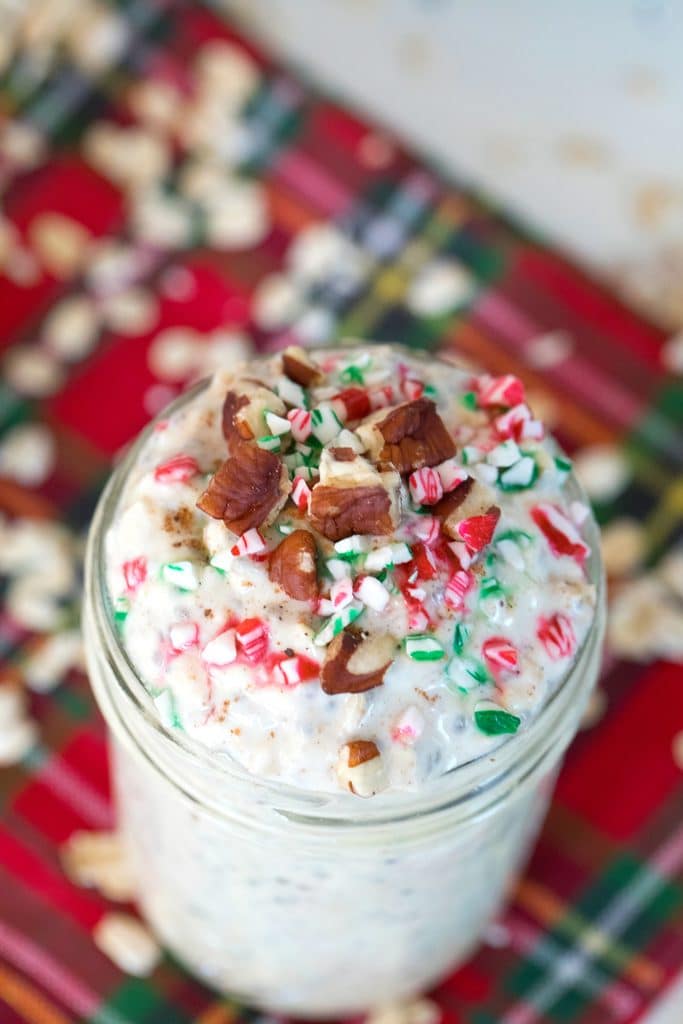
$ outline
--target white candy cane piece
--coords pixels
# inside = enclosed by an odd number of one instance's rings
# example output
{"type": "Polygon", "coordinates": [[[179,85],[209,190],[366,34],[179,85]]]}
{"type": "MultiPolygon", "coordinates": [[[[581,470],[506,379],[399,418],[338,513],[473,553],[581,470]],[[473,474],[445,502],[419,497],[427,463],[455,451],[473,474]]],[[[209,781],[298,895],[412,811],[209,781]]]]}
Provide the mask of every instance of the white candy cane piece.
{"type": "Polygon", "coordinates": [[[255,555],[260,554],[267,549],[267,545],[257,528],[251,528],[241,535],[237,542],[231,549],[232,554],[236,556],[251,555],[255,555]]]}
{"type": "Polygon", "coordinates": [[[424,728],[424,717],[420,711],[414,706],[410,706],[399,716],[394,725],[391,732],[392,739],[405,745],[413,745],[422,733],[424,728]]]}
{"type": "Polygon", "coordinates": [[[359,600],[365,605],[375,611],[382,612],[390,600],[390,596],[385,586],[373,576],[363,576],[356,584],[354,591],[359,600]]]}
{"type": "Polygon", "coordinates": [[[429,505],[436,504],[443,496],[443,489],[439,475],[434,468],[425,467],[412,473],[409,478],[409,486],[412,499],[417,505],[429,505]]]}
{"type": "Polygon", "coordinates": [[[18,764],[32,749],[38,741],[39,735],[37,723],[31,717],[23,717],[9,723],[0,730],[0,767],[18,764]]]}
{"type": "Polygon", "coordinates": [[[161,949],[149,930],[136,918],[128,914],[113,912],[104,915],[93,930],[93,938],[98,949],[123,971],[134,976],[143,977],[151,974],[161,959],[161,949]]]}
{"type": "Polygon", "coordinates": [[[291,421],[272,412],[265,412],[265,420],[271,435],[277,436],[281,436],[290,432],[292,428],[291,421]]]}
{"type": "Polygon", "coordinates": [[[353,583],[350,577],[345,577],[335,582],[332,586],[330,592],[330,599],[336,611],[350,604],[353,599],[354,594],[353,583]]]}
{"type": "Polygon", "coordinates": [[[292,487],[291,497],[295,505],[302,511],[307,511],[308,509],[311,496],[311,490],[303,477],[297,474],[294,478],[293,489],[292,487]]]}
{"type": "Polygon", "coordinates": [[[510,539],[505,539],[497,542],[497,547],[504,560],[515,569],[524,570],[525,564],[523,555],[519,545],[510,539]]]}
{"type": "Polygon", "coordinates": [[[312,419],[310,411],[300,408],[296,408],[288,411],[287,416],[291,426],[291,431],[295,440],[299,442],[304,442],[310,436],[312,428],[312,419]]]}
{"type": "Polygon", "coordinates": [[[447,606],[453,610],[459,611],[463,609],[464,605],[464,598],[474,584],[474,578],[471,572],[462,569],[455,572],[448,581],[444,593],[444,600],[447,606]]]}
{"type": "Polygon", "coordinates": [[[503,468],[511,466],[520,460],[521,453],[516,443],[513,439],[507,439],[498,445],[489,452],[486,457],[486,461],[492,466],[503,468]]]}
{"type": "Polygon", "coordinates": [[[412,529],[413,535],[427,547],[433,546],[439,539],[441,535],[441,524],[440,520],[432,516],[424,515],[418,517],[413,525],[412,529]]]}
{"type": "Polygon", "coordinates": [[[195,567],[190,561],[182,561],[175,563],[168,563],[162,566],[162,578],[169,583],[184,591],[192,591],[197,589],[199,583],[195,567]]]}
{"type": "Polygon", "coordinates": [[[450,458],[434,467],[440,479],[442,487],[444,493],[448,493],[455,489],[458,485],[466,480],[468,476],[467,471],[456,463],[455,458],[450,458]]]}
{"type": "Polygon", "coordinates": [[[335,439],[343,428],[343,424],[338,417],[330,403],[323,403],[311,411],[311,426],[312,432],[323,446],[335,439]]]}
{"type": "Polygon", "coordinates": [[[349,578],[352,573],[351,567],[347,561],[339,558],[333,558],[326,561],[326,567],[334,579],[338,580],[348,576],[349,578]]]}
{"type": "Polygon", "coordinates": [[[315,663],[298,655],[285,659],[276,666],[273,672],[273,677],[275,682],[280,685],[290,687],[295,686],[307,679],[312,678],[316,673],[315,663]]]}
{"type": "Polygon", "coordinates": [[[218,667],[224,667],[234,662],[237,655],[236,642],[236,638],[234,629],[228,629],[209,642],[204,648],[202,652],[202,659],[208,665],[218,667]]]}
{"type": "Polygon", "coordinates": [[[335,550],[342,556],[354,556],[369,551],[370,541],[367,536],[355,534],[342,539],[334,543],[335,550]]]}
{"type": "Polygon", "coordinates": [[[171,625],[169,632],[169,636],[171,647],[174,652],[179,654],[192,648],[198,643],[199,633],[199,629],[197,624],[193,622],[182,622],[171,625]]]}
{"type": "Polygon", "coordinates": [[[528,488],[534,481],[537,471],[535,460],[530,456],[524,456],[518,460],[515,464],[504,470],[500,475],[499,479],[500,483],[503,488],[528,488]]]}
{"type": "Polygon", "coordinates": [[[510,641],[503,637],[491,637],[485,641],[482,647],[482,655],[487,665],[492,672],[501,671],[517,673],[519,669],[517,649],[510,641]]]}
{"type": "Polygon", "coordinates": [[[180,454],[156,466],[154,473],[154,479],[158,482],[165,484],[176,483],[183,483],[187,482],[200,471],[195,459],[190,456],[180,454]]]}
{"type": "Polygon", "coordinates": [[[297,383],[285,377],[281,377],[278,381],[276,388],[278,395],[287,405],[294,406],[298,409],[303,406],[305,399],[305,393],[303,388],[297,383]]]}
{"type": "Polygon", "coordinates": [[[377,572],[390,566],[406,563],[412,559],[412,554],[411,550],[407,544],[400,542],[382,546],[368,553],[365,560],[364,568],[371,572],[377,572]]]}

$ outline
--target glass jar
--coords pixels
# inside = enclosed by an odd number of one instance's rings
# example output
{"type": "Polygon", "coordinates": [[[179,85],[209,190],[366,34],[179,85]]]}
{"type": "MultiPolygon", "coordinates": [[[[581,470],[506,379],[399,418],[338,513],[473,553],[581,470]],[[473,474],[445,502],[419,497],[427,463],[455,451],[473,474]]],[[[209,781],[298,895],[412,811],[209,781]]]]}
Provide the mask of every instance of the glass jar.
{"type": "MultiPolygon", "coordinates": [[[[104,542],[127,472],[148,435],[146,430],[117,469],[101,499],[92,526],[86,563],[85,640],[91,683],[109,728],[117,808],[122,831],[136,875],[141,909],[162,942],[202,980],[240,1000],[272,1012],[319,1017],[346,1015],[408,996],[430,986],[470,954],[516,878],[539,829],[565,749],[574,736],[598,671],[605,614],[597,528],[591,519],[586,532],[593,552],[587,568],[597,589],[596,619],[567,677],[533,722],[489,754],[455,769],[416,792],[385,793],[363,800],[349,793],[313,793],[250,776],[230,758],[163,729],[149,695],[119,642],[104,571],[104,542]]],[[[575,497],[586,500],[575,481],[569,481],[575,497]]]]}

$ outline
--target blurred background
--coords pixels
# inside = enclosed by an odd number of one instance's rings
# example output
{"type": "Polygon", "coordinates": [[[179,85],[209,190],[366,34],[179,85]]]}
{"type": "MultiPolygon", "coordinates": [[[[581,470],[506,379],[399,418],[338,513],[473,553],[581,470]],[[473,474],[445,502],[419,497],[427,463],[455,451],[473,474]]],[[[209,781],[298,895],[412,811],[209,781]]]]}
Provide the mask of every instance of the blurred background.
{"type": "Polygon", "coordinates": [[[164,955],[137,919],[112,817],[102,725],[89,696],[79,629],[82,550],[90,515],[111,465],[145,422],[192,381],[257,350],[332,343],[339,338],[397,340],[523,377],[533,408],[546,419],[572,457],[601,523],[610,597],[610,627],[602,679],[562,775],[543,837],[509,908],[474,958],[421,1005],[401,1008],[385,1024],[680,1023],[683,1019],[683,493],[683,63],[683,5],[651,0],[549,9],[536,0],[478,5],[436,0],[261,0],[217,4],[180,0],[0,0],[0,939],[0,1023],[59,1024],[73,1020],[219,1024],[253,1017],[211,994],[164,955]],[[121,914],[139,953],[136,965],[97,943],[98,926],[121,914]]]}

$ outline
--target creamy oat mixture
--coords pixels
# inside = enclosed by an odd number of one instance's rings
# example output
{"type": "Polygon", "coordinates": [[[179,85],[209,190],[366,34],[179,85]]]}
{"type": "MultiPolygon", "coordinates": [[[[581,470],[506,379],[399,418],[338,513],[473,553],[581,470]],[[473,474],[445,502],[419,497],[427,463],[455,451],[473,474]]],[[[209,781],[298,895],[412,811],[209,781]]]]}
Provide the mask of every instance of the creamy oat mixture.
{"type": "Polygon", "coordinates": [[[360,795],[413,787],[486,753],[531,721],[568,671],[593,619],[595,595],[584,569],[589,550],[580,530],[589,510],[564,495],[570,464],[544,436],[544,428],[526,405],[522,383],[512,376],[478,376],[435,359],[419,359],[396,346],[304,352],[297,348],[214,376],[209,385],[168,418],[157,422],[130,473],[107,542],[108,580],[114,615],[127,653],[151,693],[162,723],[238,760],[250,773],[313,790],[350,789],[360,795]]]}

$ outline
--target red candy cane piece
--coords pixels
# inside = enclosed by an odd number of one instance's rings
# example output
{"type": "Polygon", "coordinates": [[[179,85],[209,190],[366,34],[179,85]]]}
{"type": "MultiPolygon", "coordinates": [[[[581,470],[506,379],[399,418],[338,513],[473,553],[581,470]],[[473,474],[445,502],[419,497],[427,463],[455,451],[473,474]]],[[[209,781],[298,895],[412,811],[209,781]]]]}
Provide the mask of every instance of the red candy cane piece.
{"type": "Polygon", "coordinates": [[[481,515],[469,517],[457,524],[457,532],[465,543],[468,550],[473,553],[481,551],[492,539],[500,514],[499,509],[481,515]]]}
{"type": "Polygon", "coordinates": [[[368,390],[368,396],[372,410],[376,410],[382,408],[392,405],[395,401],[394,389],[390,384],[385,386],[368,390]]]}
{"type": "Polygon", "coordinates": [[[303,442],[310,436],[312,428],[312,419],[310,411],[298,408],[287,411],[287,418],[290,422],[292,435],[297,442],[303,442]]]}
{"type": "Polygon", "coordinates": [[[295,476],[291,497],[295,505],[302,511],[307,512],[311,495],[311,490],[303,477],[295,476]]]}
{"type": "Polygon", "coordinates": [[[244,620],[236,626],[235,631],[237,641],[247,659],[253,663],[259,663],[266,654],[268,647],[268,634],[267,629],[263,621],[257,618],[249,618],[244,620]]]}
{"type": "Polygon", "coordinates": [[[236,544],[232,546],[231,553],[236,556],[249,555],[259,555],[267,549],[267,544],[256,527],[248,530],[240,536],[236,544]]]}
{"type": "Polygon", "coordinates": [[[477,385],[479,405],[483,407],[498,406],[511,407],[524,402],[524,388],[522,383],[516,376],[507,374],[499,377],[485,376],[479,380],[477,385]]]}
{"type": "Polygon", "coordinates": [[[437,574],[437,563],[434,555],[430,549],[425,544],[419,543],[413,547],[413,563],[417,569],[418,579],[427,580],[435,578],[437,574]]]}
{"type": "Polygon", "coordinates": [[[368,415],[371,410],[370,399],[366,390],[358,387],[352,387],[339,392],[332,401],[336,411],[341,413],[340,418],[345,421],[361,419],[368,415]],[[341,405],[341,409],[337,409],[337,403],[341,405]]]}
{"type": "Polygon", "coordinates": [[[154,471],[154,477],[156,481],[166,484],[173,483],[183,483],[187,482],[200,471],[196,461],[193,457],[181,454],[176,456],[157,466],[154,471]]]}
{"type": "Polygon", "coordinates": [[[438,472],[432,468],[427,467],[414,471],[409,478],[409,484],[410,492],[414,502],[419,505],[429,505],[436,504],[443,496],[443,488],[438,472]]]}
{"type": "Polygon", "coordinates": [[[457,571],[452,575],[447,584],[444,593],[444,600],[447,606],[453,610],[460,611],[464,608],[464,598],[474,584],[474,577],[472,573],[462,569],[457,571]]]}
{"type": "Polygon", "coordinates": [[[318,677],[320,670],[320,665],[303,655],[295,655],[294,657],[286,658],[279,662],[273,669],[273,679],[276,684],[287,687],[294,687],[302,682],[318,677]]]}
{"type": "Polygon", "coordinates": [[[330,590],[330,599],[335,610],[341,609],[352,602],[354,594],[353,580],[349,577],[344,577],[333,584],[330,590]]]}
{"type": "Polygon", "coordinates": [[[134,593],[141,584],[144,583],[147,577],[147,559],[142,556],[125,562],[121,565],[126,587],[127,593],[134,593]]]}
{"type": "Polygon", "coordinates": [[[574,558],[579,564],[583,564],[590,551],[589,547],[583,540],[575,524],[555,505],[548,503],[540,503],[531,509],[531,517],[545,537],[553,553],[558,556],[568,555],[574,558]]]}
{"type": "Polygon", "coordinates": [[[513,439],[518,442],[525,440],[541,440],[544,435],[544,428],[541,422],[532,418],[531,411],[527,405],[522,403],[515,406],[494,419],[494,427],[500,439],[513,439]]]}
{"type": "Polygon", "coordinates": [[[408,400],[414,400],[420,398],[424,392],[424,385],[421,381],[411,378],[406,378],[402,383],[401,387],[404,397],[408,400]]]}
{"type": "Polygon", "coordinates": [[[557,613],[549,618],[540,617],[538,621],[537,635],[549,656],[554,660],[569,657],[574,651],[576,644],[574,632],[570,619],[562,613],[557,613]]]}
{"type": "Polygon", "coordinates": [[[498,671],[519,672],[518,659],[518,652],[516,648],[510,641],[503,637],[491,637],[485,641],[482,647],[482,655],[488,667],[494,674],[498,671]]]}

